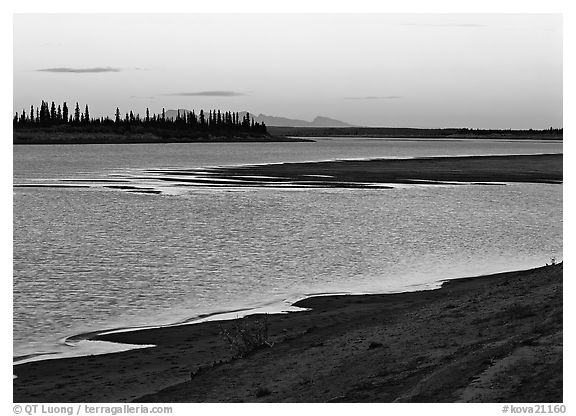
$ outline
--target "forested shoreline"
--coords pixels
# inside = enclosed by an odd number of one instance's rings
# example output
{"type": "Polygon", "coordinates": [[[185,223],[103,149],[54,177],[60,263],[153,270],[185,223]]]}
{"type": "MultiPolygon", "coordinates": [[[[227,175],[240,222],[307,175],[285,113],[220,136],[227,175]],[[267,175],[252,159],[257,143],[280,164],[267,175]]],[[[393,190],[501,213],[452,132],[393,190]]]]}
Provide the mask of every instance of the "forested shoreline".
{"type": "MultiPolygon", "coordinates": [[[[13,140],[15,144],[90,143],[143,142],[229,141],[268,141],[273,140],[266,130],[266,124],[257,122],[248,113],[242,116],[238,112],[215,110],[200,110],[198,114],[194,111],[178,110],[176,117],[168,117],[164,108],[160,114],[150,112],[148,108],[143,116],[132,111],[125,112],[123,116],[117,107],[113,118],[107,117],[91,117],[88,104],[82,111],[78,102],[72,111],[66,102],[57,105],[53,102],[42,101],[41,105],[15,113],[13,119],[13,140]]],[[[288,139],[278,139],[284,142],[288,139]]]]}

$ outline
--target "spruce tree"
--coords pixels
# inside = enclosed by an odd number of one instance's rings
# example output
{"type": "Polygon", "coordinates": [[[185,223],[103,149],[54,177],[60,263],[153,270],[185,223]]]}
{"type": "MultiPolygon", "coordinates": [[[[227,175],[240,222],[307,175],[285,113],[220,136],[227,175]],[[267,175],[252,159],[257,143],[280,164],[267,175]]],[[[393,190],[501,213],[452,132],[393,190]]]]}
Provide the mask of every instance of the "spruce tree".
{"type": "Polygon", "coordinates": [[[201,109],[199,114],[200,122],[200,126],[203,127],[205,126],[205,117],[203,109],[201,109]]]}
{"type": "Polygon", "coordinates": [[[56,120],[56,110],[55,103],[52,101],[50,112],[50,119],[53,124],[56,120]]]}
{"type": "Polygon", "coordinates": [[[69,111],[68,110],[67,104],[65,101],[63,104],[62,116],[64,123],[68,123],[68,115],[69,111]]]}
{"type": "Polygon", "coordinates": [[[43,124],[46,122],[45,115],[45,103],[42,99],[40,110],[40,114],[39,120],[40,118],[40,123],[43,124]]]}
{"type": "Polygon", "coordinates": [[[77,125],[78,124],[80,123],[80,111],[78,102],[77,101],[74,113],[74,121],[77,125]]]}

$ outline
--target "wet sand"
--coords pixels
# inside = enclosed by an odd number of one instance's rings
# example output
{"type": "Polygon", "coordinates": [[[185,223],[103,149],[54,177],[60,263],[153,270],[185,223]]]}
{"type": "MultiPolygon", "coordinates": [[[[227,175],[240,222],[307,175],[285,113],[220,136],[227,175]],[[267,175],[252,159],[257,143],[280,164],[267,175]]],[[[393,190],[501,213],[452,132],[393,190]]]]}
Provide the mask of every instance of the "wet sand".
{"type": "MultiPolygon", "coordinates": [[[[21,402],[320,402],[562,402],[562,358],[563,328],[562,264],[530,270],[448,281],[438,290],[381,295],[327,296],[307,298],[295,304],[310,310],[268,316],[270,347],[262,348],[242,358],[233,358],[234,351],[219,332],[234,325],[235,321],[210,322],[97,336],[93,339],[136,344],[153,344],[157,347],[96,356],[39,361],[14,366],[14,402],[21,402]]],[[[249,316],[240,321],[249,322],[262,317],[249,316]]]]}
{"type": "Polygon", "coordinates": [[[266,177],[267,182],[275,178],[304,184],[308,183],[317,184],[321,177],[324,184],[377,183],[428,184],[432,182],[449,182],[482,183],[505,182],[530,183],[561,183],[563,176],[563,154],[544,154],[539,155],[473,156],[443,157],[423,157],[408,159],[343,160],[318,162],[286,163],[218,168],[210,170],[211,176],[223,179],[247,180],[244,177],[266,177]]]}

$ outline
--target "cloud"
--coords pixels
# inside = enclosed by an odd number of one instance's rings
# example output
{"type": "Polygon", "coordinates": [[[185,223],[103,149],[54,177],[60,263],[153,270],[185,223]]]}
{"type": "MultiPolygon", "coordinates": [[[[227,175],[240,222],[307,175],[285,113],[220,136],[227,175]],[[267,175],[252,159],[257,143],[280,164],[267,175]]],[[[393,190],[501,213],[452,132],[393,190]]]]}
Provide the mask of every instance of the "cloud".
{"type": "Polygon", "coordinates": [[[204,96],[225,97],[245,96],[248,94],[234,91],[200,91],[198,92],[183,92],[167,94],[162,94],[168,96],[204,96]]]}
{"type": "Polygon", "coordinates": [[[469,23],[465,23],[457,24],[459,23],[449,24],[451,23],[443,24],[438,24],[416,23],[407,23],[405,24],[401,24],[401,26],[406,26],[427,27],[486,27],[486,25],[480,24],[469,23]]]}
{"type": "Polygon", "coordinates": [[[58,67],[54,68],[37,69],[37,72],[66,73],[96,73],[115,72],[119,72],[123,70],[119,68],[105,67],[82,68],[58,67]]]}
{"type": "Polygon", "coordinates": [[[360,96],[346,97],[343,99],[352,100],[384,100],[397,99],[401,98],[401,96],[391,95],[389,96],[360,96]]]}
{"type": "Polygon", "coordinates": [[[45,42],[40,45],[42,47],[59,47],[63,46],[63,44],[59,42],[56,43],[52,42],[45,42]]]}

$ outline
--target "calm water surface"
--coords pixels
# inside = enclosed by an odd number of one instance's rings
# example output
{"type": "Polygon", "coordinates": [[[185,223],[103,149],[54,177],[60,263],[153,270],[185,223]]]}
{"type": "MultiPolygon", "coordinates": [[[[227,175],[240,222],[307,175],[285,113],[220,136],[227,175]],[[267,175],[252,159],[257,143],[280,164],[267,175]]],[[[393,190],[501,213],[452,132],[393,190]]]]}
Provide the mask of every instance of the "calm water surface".
{"type": "Polygon", "coordinates": [[[252,189],[186,188],[157,195],[132,193],[99,185],[120,175],[129,176],[154,166],[183,168],[252,163],[378,157],[407,157],[440,155],[562,153],[562,143],[491,141],[487,142],[335,139],[315,143],[61,146],[14,146],[14,184],[56,184],[63,179],[93,180],[90,188],[14,188],[14,355],[70,350],[61,340],[77,333],[116,327],[174,323],[205,313],[276,303],[282,306],[307,294],[323,292],[385,292],[428,287],[443,279],[537,266],[562,255],[562,185],[520,184],[501,186],[398,186],[391,190],[343,189],[252,189]]]}

